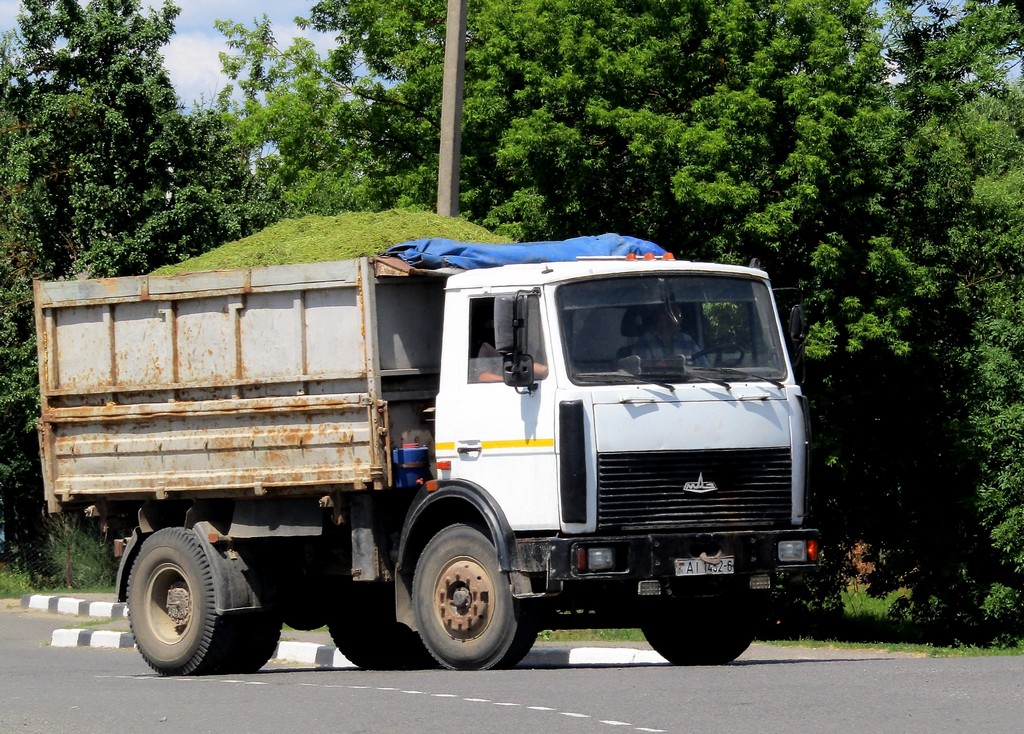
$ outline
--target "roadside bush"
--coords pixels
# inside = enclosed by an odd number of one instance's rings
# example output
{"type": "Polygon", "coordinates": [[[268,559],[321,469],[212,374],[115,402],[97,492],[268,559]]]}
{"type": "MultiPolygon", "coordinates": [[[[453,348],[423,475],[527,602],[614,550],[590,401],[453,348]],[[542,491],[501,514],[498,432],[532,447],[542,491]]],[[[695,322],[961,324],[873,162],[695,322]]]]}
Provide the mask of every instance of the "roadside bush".
{"type": "Polygon", "coordinates": [[[11,564],[5,564],[0,561],[0,599],[15,598],[19,598],[33,590],[30,575],[27,571],[22,570],[11,564]]]}
{"type": "Polygon", "coordinates": [[[76,514],[58,514],[50,517],[46,522],[46,537],[40,553],[37,577],[32,580],[42,587],[57,587],[73,589],[105,588],[113,585],[116,576],[117,564],[110,547],[94,524],[76,514]]]}

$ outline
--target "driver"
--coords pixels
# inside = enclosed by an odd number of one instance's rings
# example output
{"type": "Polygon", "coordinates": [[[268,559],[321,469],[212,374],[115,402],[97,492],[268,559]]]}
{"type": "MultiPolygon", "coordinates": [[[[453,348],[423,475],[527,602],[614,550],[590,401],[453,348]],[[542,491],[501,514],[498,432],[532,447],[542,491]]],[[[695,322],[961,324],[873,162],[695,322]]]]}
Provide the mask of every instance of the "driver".
{"type": "Polygon", "coordinates": [[[682,356],[686,357],[689,363],[704,366],[707,361],[695,339],[689,334],[681,330],[682,315],[674,306],[666,305],[654,308],[644,315],[645,332],[633,346],[632,353],[646,361],[665,360],[682,356]]]}

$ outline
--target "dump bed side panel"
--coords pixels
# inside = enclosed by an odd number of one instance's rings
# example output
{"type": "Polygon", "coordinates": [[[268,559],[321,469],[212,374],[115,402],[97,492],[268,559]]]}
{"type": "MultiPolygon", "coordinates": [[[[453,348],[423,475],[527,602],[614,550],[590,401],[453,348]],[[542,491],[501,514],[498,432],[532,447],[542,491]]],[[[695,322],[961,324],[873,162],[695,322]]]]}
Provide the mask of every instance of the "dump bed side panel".
{"type": "MultiPolygon", "coordinates": [[[[357,260],[164,277],[144,277],[35,284],[42,406],[40,433],[47,496],[51,507],[99,499],[320,493],[336,488],[360,489],[384,486],[388,473],[387,404],[381,399],[381,376],[372,309],[376,307],[376,283],[369,260],[357,260]]],[[[390,340],[385,351],[389,363],[401,352],[400,372],[422,372],[406,358],[401,341],[390,340]]],[[[429,353],[419,359],[437,362],[429,353]]]]}

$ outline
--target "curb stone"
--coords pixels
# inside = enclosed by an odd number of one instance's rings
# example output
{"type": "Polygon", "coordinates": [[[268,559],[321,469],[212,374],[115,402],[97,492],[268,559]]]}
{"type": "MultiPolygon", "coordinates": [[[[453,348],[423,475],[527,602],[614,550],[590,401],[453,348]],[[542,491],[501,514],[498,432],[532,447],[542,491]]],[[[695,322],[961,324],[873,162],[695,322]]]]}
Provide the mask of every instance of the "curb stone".
{"type": "Polygon", "coordinates": [[[134,648],[134,638],[130,633],[107,630],[57,629],[52,633],[51,646],[56,647],[83,647],[106,648],[134,648]]]}
{"type": "Polygon", "coordinates": [[[25,608],[69,615],[107,618],[114,619],[123,619],[128,617],[128,608],[126,604],[118,602],[89,601],[72,597],[62,597],[30,594],[22,597],[21,606],[25,608]]]}
{"type": "MultiPolygon", "coordinates": [[[[667,665],[667,660],[652,650],[646,649],[607,647],[534,647],[516,667],[525,668],[582,666],[667,665]]],[[[77,598],[42,595],[25,595],[21,600],[21,607],[53,613],[97,618],[124,619],[128,617],[127,604],[117,602],[89,601],[77,598]]],[[[320,668],[353,669],[357,667],[341,654],[336,647],[312,642],[280,641],[272,660],[302,664],[320,668]]],[[[82,647],[124,649],[136,646],[132,633],[109,630],[58,629],[53,631],[50,642],[53,647],[82,647]]]]}
{"type": "MultiPolygon", "coordinates": [[[[533,648],[516,667],[531,668],[582,666],[667,665],[667,661],[654,651],[628,648],[581,647],[564,649],[544,648],[533,648]]],[[[278,645],[272,660],[310,665],[318,668],[353,669],[357,667],[341,654],[336,647],[308,642],[282,641],[278,645]]],[[[96,630],[57,629],[52,634],[51,647],[66,647],[134,648],[134,638],[130,633],[96,630]]]]}
{"type": "MultiPolygon", "coordinates": [[[[598,647],[556,648],[540,648],[534,647],[516,667],[527,668],[562,667],[577,665],[597,666],[602,665],[637,665],[668,664],[667,660],[652,650],[598,647]]],[[[278,646],[274,660],[301,663],[318,667],[341,668],[356,668],[335,647],[306,642],[294,642],[282,641],[278,646]]]]}

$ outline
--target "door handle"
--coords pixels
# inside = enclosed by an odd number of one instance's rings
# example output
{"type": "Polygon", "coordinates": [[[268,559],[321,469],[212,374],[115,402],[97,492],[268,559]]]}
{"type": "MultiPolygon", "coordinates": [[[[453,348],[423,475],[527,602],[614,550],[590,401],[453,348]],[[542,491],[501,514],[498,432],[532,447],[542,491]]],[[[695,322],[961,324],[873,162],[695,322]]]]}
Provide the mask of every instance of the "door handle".
{"type": "Polygon", "coordinates": [[[459,455],[465,455],[475,453],[480,453],[482,449],[482,445],[480,441],[476,440],[470,441],[459,441],[456,450],[459,455]]]}

